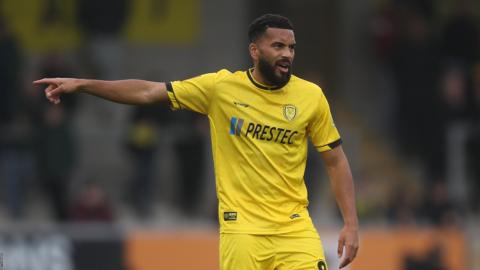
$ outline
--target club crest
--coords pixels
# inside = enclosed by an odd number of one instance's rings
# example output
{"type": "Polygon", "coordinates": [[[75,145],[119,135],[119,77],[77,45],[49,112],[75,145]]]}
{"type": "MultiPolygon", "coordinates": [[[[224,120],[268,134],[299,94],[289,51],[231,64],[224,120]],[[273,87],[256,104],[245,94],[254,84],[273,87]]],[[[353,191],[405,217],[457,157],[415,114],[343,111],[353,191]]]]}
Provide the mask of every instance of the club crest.
{"type": "Polygon", "coordinates": [[[294,105],[288,104],[283,106],[283,114],[286,120],[291,121],[296,117],[297,113],[297,109],[294,105]]]}

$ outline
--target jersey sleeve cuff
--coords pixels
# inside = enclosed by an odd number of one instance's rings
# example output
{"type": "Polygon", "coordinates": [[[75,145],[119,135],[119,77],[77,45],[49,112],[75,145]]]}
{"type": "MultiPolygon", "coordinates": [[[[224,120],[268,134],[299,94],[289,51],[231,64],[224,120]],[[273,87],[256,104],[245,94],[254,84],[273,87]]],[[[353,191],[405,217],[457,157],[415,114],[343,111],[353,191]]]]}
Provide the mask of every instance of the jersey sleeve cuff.
{"type": "Polygon", "coordinates": [[[169,83],[166,83],[167,92],[170,102],[170,107],[172,110],[176,110],[181,109],[180,103],[177,98],[173,89],[172,83],[171,82],[167,82],[169,83]]]}
{"type": "Polygon", "coordinates": [[[328,144],[320,146],[315,146],[318,152],[322,152],[326,151],[331,150],[341,145],[342,144],[342,140],[340,137],[339,139],[328,144]]]}

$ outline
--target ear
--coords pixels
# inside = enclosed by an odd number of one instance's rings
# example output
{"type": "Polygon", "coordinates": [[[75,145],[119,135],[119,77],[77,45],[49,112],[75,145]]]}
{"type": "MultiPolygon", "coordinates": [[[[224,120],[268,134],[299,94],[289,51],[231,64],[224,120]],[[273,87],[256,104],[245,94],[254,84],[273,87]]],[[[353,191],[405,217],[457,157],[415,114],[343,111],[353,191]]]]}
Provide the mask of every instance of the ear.
{"type": "Polygon", "coordinates": [[[258,52],[258,47],[256,43],[253,42],[249,44],[249,49],[250,55],[253,61],[256,62],[258,60],[259,50],[258,52]]]}

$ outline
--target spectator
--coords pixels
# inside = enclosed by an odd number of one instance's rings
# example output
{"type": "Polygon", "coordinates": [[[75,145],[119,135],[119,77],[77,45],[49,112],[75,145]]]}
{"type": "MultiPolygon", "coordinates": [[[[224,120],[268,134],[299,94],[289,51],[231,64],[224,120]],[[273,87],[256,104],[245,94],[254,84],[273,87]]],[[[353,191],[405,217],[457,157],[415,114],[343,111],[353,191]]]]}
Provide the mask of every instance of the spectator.
{"type": "Polygon", "coordinates": [[[427,223],[436,226],[446,226],[457,225],[459,221],[458,222],[457,212],[453,204],[450,200],[447,187],[445,183],[441,182],[435,182],[432,187],[427,187],[425,192],[424,201],[421,207],[419,215],[421,217],[426,218],[427,223]]]}
{"type": "MultiPolygon", "coordinates": [[[[37,160],[37,165],[41,183],[47,195],[48,201],[53,211],[54,216],[56,221],[66,221],[68,217],[67,213],[68,207],[68,191],[71,176],[75,167],[76,153],[76,146],[72,124],[72,116],[76,106],[76,100],[74,96],[71,96],[58,106],[45,106],[46,103],[32,104],[31,107],[37,106],[39,118],[36,122],[36,137],[35,148],[37,160]]],[[[60,54],[52,53],[47,55],[40,67],[40,73],[42,77],[47,77],[53,74],[61,74],[64,76],[72,76],[72,72],[60,54]]],[[[41,92],[37,89],[35,89],[37,93],[41,92]]]]}
{"type": "Polygon", "coordinates": [[[61,221],[66,221],[67,217],[68,189],[71,175],[75,162],[75,149],[73,133],[63,105],[55,106],[45,107],[41,124],[37,136],[37,163],[44,188],[48,195],[48,199],[53,210],[56,220],[61,221]]]}
{"type": "Polygon", "coordinates": [[[6,203],[10,215],[16,219],[23,217],[27,182],[29,178],[33,177],[34,165],[34,161],[31,150],[32,140],[32,121],[31,116],[27,111],[22,89],[21,88],[20,75],[22,72],[22,65],[23,61],[20,48],[15,38],[5,22],[0,17],[0,179],[4,180],[7,202],[6,203]]]}
{"type": "Polygon", "coordinates": [[[106,196],[105,192],[97,182],[91,181],[86,184],[85,186],[77,196],[71,205],[69,211],[70,221],[75,222],[112,222],[114,218],[113,210],[109,201],[106,196]]]}
{"type": "Polygon", "coordinates": [[[443,30],[442,44],[443,56],[447,61],[453,61],[459,63],[464,68],[469,69],[473,64],[478,55],[479,41],[479,31],[472,13],[473,10],[471,0],[459,0],[451,2],[454,3],[454,14],[448,18],[443,30]]]}
{"type": "Polygon", "coordinates": [[[467,152],[467,166],[469,174],[470,183],[469,184],[469,202],[472,210],[476,212],[480,211],[480,195],[480,63],[473,68],[472,77],[472,89],[470,101],[471,101],[470,108],[471,130],[466,146],[467,152]]]}
{"type": "MultiPolygon", "coordinates": [[[[190,114],[184,114],[185,118],[179,118],[182,120],[179,124],[180,132],[181,136],[178,137],[174,144],[174,149],[180,162],[177,162],[183,166],[178,170],[179,174],[179,183],[177,192],[179,201],[180,208],[186,216],[190,216],[196,214],[200,196],[204,181],[204,172],[205,167],[204,160],[204,145],[200,131],[202,127],[202,119],[196,115],[190,114]]],[[[177,111],[175,115],[181,116],[177,111]]]]}
{"type": "Polygon", "coordinates": [[[132,158],[134,169],[132,180],[130,182],[128,191],[137,214],[141,217],[146,217],[150,215],[153,198],[153,175],[155,154],[156,152],[158,134],[154,118],[156,114],[147,108],[140,107],[135,109],[133,120],[128,135],[127,146],[132,158]]]}
{"type": "Polygon", "coordinates": [[[467,117],[468,108],[467,103],[468,98],[467,87],[467,75],[464,68],[462,66],[454,65],[450,65],[446,67],[441,80],[441,89],[444,118],[450,121],[462,120],[461,119],[465,120],[467,117]]]}
{"type": "Polygon", "coordinates": [[[414,210],[414,203],[411,197],[411,191],[409,191],[403,187],[398,187],[393,189],[393,193],[387,205],[387,217],[390,224],[395,225],[403,226],[404,225],[412,225],[415,223],[414,210]]]}
{"type": "Polygon", "coordinates": [[[392,56],[393,75],[396,93],[396,133],[400,149],[409,157],[417,157],[425,170],[427,179],[437,180],[444,178],[442,167],[438,165],[441,161],[435,160],[438,156],[439,145],[444,145],[442,133],[442,121],[440,111],[440,96],[437,90],[439,59],[438,49],[432,36],[428,20],[419,12],[414,9],[407,9],[401,14],[400,22],[404,27],[397,35],[392,56]]]}
{"type": "Polygon", "coordinates": [[[0,93],[0,123],[4,124],[9,121],[14,117],[15,110],[19,99],[18,95],[20,92],[20,79],[22,59],[20,49],[16,39],[12,34],[6,23],[0,18],[0,93]]]}

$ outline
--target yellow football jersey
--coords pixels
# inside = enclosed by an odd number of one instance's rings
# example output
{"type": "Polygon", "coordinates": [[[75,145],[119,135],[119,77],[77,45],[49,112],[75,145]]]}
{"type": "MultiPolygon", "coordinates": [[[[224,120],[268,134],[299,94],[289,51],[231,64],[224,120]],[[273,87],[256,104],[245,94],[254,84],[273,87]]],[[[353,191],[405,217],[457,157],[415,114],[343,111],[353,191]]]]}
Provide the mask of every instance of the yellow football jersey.
{"type": "Polygon", "coordinates": [[[304,176],[307,154],[307,137],[311,138],[318,151],[325,151],[333,148],[341,143],[340,136],[334,124],[327,101],[321,89],[316,85],[292,75],[290,81],[282,88],[268,87],[254,80],[250,70],[232,73],[227,70],[222,70],[182,81],[175,81],[167,84],[168,93],[173,109],[187,109],[207,115],[209,119],[219,208],[220,233],[276,234],[289,234],[313,236],[317,235],[307,210],[308,202],[304,176]]]}

